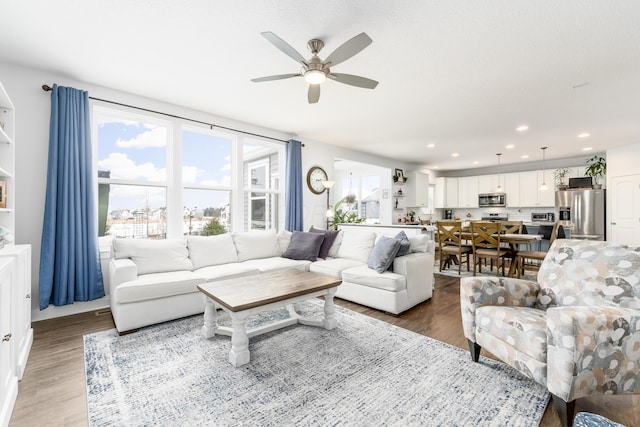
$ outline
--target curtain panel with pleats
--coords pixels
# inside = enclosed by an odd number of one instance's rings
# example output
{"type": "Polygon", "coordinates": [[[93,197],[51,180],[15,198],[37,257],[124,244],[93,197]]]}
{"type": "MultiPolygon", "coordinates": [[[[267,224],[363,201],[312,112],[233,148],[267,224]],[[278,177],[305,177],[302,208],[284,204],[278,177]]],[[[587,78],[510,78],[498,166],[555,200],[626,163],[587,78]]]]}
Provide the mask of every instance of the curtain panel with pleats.
{"type": "Polygon", "coordinates": [[[300,141],[293,140],[289,140],[286,149],[286,162],[285,203],[285,229],[289,231],[303,231],[303,189],[302,166],[302,145],[300,141]]]}
{"type": "Polygon", "coordinates": [[[46,194],[41,247],[39,282],[39,301],[41,310],[52,304],[56,306],[71,304],[75,301],[87,301],[100,298],[105,295],[99,256],[96,209],[94,197],[94,171],[93,167],[88,92],[54,85],[51,97],[50,135],[46,194]]]}

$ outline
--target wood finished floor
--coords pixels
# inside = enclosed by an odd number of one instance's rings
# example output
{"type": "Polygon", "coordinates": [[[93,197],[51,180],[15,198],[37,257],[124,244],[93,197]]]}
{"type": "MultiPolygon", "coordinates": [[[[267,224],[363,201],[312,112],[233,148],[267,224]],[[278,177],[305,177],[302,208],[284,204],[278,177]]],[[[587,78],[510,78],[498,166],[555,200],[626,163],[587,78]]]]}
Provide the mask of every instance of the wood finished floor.
{"type": "MultiPolygon", "coordinates": [[[[82,314],[33,323],[34,341],[24,376],[19,385],[19,394],[9,426],[87,426],[87,413],[82,335],[115,327],[110,312],[99,314],[91,312],[82,314]]],[[[459,279],[436,275],[436,288],[432,299],[396,316],[345,301],[336,299],[337,304],[361,313],[465,349],[467,345],[462,332],[459,299],[459,279]]],[[[599,414],[630,427],[640,427],[640,396],[609,396],[605,397],[578,399],[576,406],[576,411],[587,411],[599,414]]],[[[539,426],[554,427],[561,426],[554,410],[549,404],[539,426]]],[[[483,350],[482,354],[490,356],[483,350]]]]}

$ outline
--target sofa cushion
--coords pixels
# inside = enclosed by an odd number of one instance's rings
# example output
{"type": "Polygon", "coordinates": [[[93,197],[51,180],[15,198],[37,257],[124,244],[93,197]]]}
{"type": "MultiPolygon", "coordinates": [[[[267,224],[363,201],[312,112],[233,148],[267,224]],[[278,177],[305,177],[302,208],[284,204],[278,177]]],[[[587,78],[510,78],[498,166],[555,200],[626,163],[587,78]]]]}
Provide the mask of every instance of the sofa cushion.
{"type": "Polygon", "coordinates": [[[316,261],[322,244],[324,240],[324,234],[307,232],[295,231],[292,234],[290,243],[287,249],[282,255],[282,257],[297,260],[301,260],[316,261]]]}
{"type": "Polygon", "coordinates": [[[307,260],[293,260],[288,258],[278,257],[271,257],[269,258],[264,258],[249,260],[242,263],[242,264],[252,268],[256,268],[262,273],[269,271],[288,269],[292,269],[292,268],[304,271],[308,271],[311,262],[307,260]]]}
{"type": "Polygon", "coordinates": [[[118,286],[113,293],[114,298],[116,303],[122,304],[168,297],[176,295],[198,292],[197,285],[205,283],[205,280],[190,271],[171,271],[173,272],[154,273],[141,275],[135,280],[123,283],[118,286]]]}
{"type": "Polygon", "coordinates": [[[335,239],[328,252],[328,257],[335,258],[337,257],[337,254],[340,247],[344,235],[344,231],[339,229],[335,239]]]}
{"type": "Polygon", "coordinates": [[[356,284],[388,291],[395,292],[401,291],[406,289],[406,277],[396,273],[386,271],[381,274],[365,266],[361,266],[345,269],[342,273],[342,278],[343,282],[356,284]]]}
{"type": "Polygon", "coordinates": [[[335,241],[339,232],[338,230],[327,230],[317,229],[312,226],[308,232],[316,233],[320,233],[324,235],[324,239],[320,248],[318,256],[320,258],[325,259],[329,256],[329,252],[335,241]]]}
{"type": "Polygon", "coordinates": [[[400,248],[400,240],[393,238],[382,236],[372,250],[367,263],[368,267],[379,273],[382,273],[390,267],[400,248]]]}
{"type": "Polygon", "coordinates": [[[241,262],[252,259],[256,259],[272,257],[279,257],[282,255],[275,230],[267,230],[263,231],[256,231],[233,233],[232,235],[236,248],[238,256],[238,261],[241,262]]]}
{"type": "Polygon", "coordinates": [[[359,261],[343,258],[328,258],[325,260],[319,260],[310,264],[309,271],[337,278],[341,278],[341,275],[344,270],[358,266],[363,266],[368,269],[368,267],[359,261]]]}
{"type": "Polygon", "coordinates": [[[281,253],[284,253],[288,247],[290,243],[292,232],[287,230],[281,230],[277,235],[278,243],[281,253]]]}
{"type": "Polygon", "coordinates": [[[410,252],[427,252],[429,244],[428,235],[426,234],[417,234],[409,237],[410,247],[410,252]]]}
{"type": "Polygon", "coordinates": [[[197,269],[208,266],[239,262],[234,242],[230,234],[226,233],[212,236],[188,236],[187,240],[189,256],[193,264],[193,268],[197,269]]]}
{"type": "Polygon", "coordinates": [[[228,264],[224,264],[204,267],[194,271],[195,275],[202,278],[208,282],[215,280],[221,280],[252,275],[260,273],[259,269],[253,266],[247,265],[244,263],[230,263],[228,264]]]}
{"type": "Polygon", "coordinates": [[[192,270],[194,266],[189,258],[189,253],[187,247],[187,240],[183,238],[159,240],[115,238],[113,242],[113,246],[116,259],[129,258],[137,265],[137,275],[175,271],[192,270]]]}
{"type": "Polygon", "coordinates": [[[366,231],[352,231],[346,232],[343,230],[344,235],[339,249],[338,248],[337,258],[345,258],[367,263],[371,252],[375,243],[376,235],[374,232],[366,231]]]}

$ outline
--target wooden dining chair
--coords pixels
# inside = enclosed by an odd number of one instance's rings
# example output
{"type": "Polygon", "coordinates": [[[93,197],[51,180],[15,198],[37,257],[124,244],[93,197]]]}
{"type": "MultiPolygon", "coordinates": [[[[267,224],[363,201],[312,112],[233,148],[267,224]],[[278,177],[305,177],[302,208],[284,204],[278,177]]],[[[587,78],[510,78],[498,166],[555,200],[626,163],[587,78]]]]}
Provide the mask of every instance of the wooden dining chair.
{"type": "MultiPolygon", "coordinates": [[[[548,251],[537,250],[539,251],[518,251],[516,263],[517,267],[517,277],[520,278],[523,273],[525,268],[532,270],[539,270],[540,265],[546,256],[548,251]]],[[[559,223],[557,222],[551,227],[540,226],[539,233],[543,235],[543,240],[549,240],[549,248],[558,236],[559,223]]]]}
{"type": "MultiPolygon", "coordinates": [[[[523,220],[511,221],[500,221],[501,227],[501,234],[523,234],[523,220]]],[[[510,244],[505,242],[501,242],[501,246],[505,249],[510,251],[510,253],[514,251],[510,244]]],[[[510,262],[515,262],[515,256],[511,253],[510,262]]]]}
{"type": "Polygon", "coordinates": [[[495,260],[497,271],[502,267],[502,275],[505,276],[505,256],[509,254],[509,250],[501,247],[500,237],[501,229],[501,222],[471,221],[470,226],[472,237],[472,248],[474,260],[474,266],[473,275],[476,276],[476,270],[478,267],[478,272],[482,273],[482,260],[485,259],[495,260]]]}
{"type": "Polygon", "coordinates": [[[472,252],[472,247],[463,244],[462,231],[462,225],[460,221],[437,221],[436,224],[438,238],[438,242],[440,254],[440,272],[445,266],[449,266],[452,259],[456,259],[458,266],[458,275],[460,275],[463,262],[467,263],[467,271],[471,270],[469,266],[470,255],[472,252]],[[466,261],[463,261],[463,255],[466,255],[466,261]]]}

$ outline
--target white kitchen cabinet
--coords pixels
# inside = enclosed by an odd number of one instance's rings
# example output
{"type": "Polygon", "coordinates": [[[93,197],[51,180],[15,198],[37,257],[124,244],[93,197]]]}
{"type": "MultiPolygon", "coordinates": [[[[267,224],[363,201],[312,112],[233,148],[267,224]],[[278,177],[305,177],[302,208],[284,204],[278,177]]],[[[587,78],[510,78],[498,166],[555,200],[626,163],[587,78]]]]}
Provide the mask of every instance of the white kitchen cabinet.
{"type": "Polygon", "coordinates": [[[458,178],[458,207],[465,208],[478,208],[478,176],[470,176],[468,177],[462,177],[458,178]]]}
{"type": "Polygon", "coordinates": [[[435,181],[435,188],[434,199],[435,208],[451,208],[458,207],[458,178],[437,177],[435,181]]]}
{"type": "Polygon", "coordinates": [[[407,193],[407,197],[406,206],[411,207],[428,207],[428,199],[429,179],[429,175],[419,172],[414,171],[407,174],[408,179],[406,183],[407,193]]]}
{"type": "Polygon", "coordinates": [[[9,258],[0,258],[0,374],[0,426],[7,426],[9,423],[18,392],[18,378],[15,371],[15,354],[13,345],[15,341],[13,334],[12,321],[13,287],[15,280],[15,259],[9,258]]]}
{"type": "Polygon", "coordinates": [[[496,193],[498,185],[500,185],[504,191],[505,185],[504,173],[500,175],[495,174],[491,175],[483,175],[478,177],[478,194],[492,193],[496,193]]]}
{"type": "Polygon", "coordinates": [[[519,187],[520,189],[519,206],[526,207],[533,207],[538,206],[537,171],[520,172],[519,175],[519,187]]]}
{"type": "Polygon", "coordinates": [[[520,173],[509,173],[504,175],[504,190],[506,197],[506,207],[520,207],[520,173]]]}
{"type": "Polygon", "coordinates": [[[545,207],[555,207],[555,188],[553,174],[548,171],[537,171],[538,185],[537,184],[538,196],[538,206],[545,207]],[[547,189],[545,190],[541,189],[542,183],[546,183],[547,189]]]}

